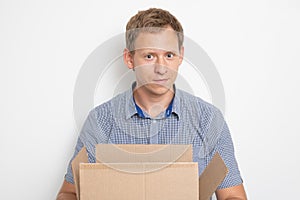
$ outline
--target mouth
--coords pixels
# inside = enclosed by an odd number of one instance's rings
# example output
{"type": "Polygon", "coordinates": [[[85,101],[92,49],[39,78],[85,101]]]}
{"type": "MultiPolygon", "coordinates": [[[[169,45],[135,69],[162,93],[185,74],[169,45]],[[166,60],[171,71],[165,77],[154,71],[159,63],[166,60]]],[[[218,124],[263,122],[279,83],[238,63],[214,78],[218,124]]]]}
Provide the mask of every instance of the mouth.
{"type": "Polygon", "coordinates": [[[165,78],[167,79],[157,79],[153,80],[153,83],[158,84],[166,84],[167,83],[169,79],[165,78]]]}

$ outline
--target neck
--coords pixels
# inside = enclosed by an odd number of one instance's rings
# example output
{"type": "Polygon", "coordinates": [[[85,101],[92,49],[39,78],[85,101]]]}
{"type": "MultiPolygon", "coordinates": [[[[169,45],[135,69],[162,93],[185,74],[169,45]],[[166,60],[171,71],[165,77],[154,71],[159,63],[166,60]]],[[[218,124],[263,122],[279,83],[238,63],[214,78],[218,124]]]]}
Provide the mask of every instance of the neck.
{"type": "Polygon", "coordinates": [[[147,91],[142,88],[139,88],[133,91],[135,92],[133,93],[136,104],[143,110],[148,113],[151,117],[155,117],[161,113],[162,112],[166,110],[172,100],[174,96],[174,92],[173,88],[167,91],[166,93],[162,94],[157,94],[151,93],[147,91]]]}

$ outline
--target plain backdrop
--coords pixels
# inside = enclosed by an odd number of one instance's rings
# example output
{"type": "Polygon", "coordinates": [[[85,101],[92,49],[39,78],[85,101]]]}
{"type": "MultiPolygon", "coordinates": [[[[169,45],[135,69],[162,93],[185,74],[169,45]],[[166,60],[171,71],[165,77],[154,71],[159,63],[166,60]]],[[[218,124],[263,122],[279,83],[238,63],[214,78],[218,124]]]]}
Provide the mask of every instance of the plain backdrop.
{"type": "MultiPolygon", "coordinates": [[[[300,2],[296,0],[206,1],[194,1],[190,0],[180,1],[144,1],[92,1],[56,0],[48,1],[26,0],[0,0],[0,158],[0,177],[1,199],[40,199],[47,200],[54,199],[60,187],[78,135],[78,128],[75,123],[73,111],[73,94],[77,76],[84,62],[94,49],[113,36],[123,32],[128,19],[138,11],[152,7],[160,7],[168,10],[176,16],[182,23],[186,34],[204,49],[213,61],[222,79],[226,97],[226,108],[225,117],[229,125],[235,145],[236,154],[249,199],[261,200],[272,199],[296,199],[300,176],[299,167],[300,162],[299,137],[300,132],[298,111],[300,111],[299,77],[300,27],[300,2]]],[[[99,98],[108,98],[95,91],[95,105],[102,102],[99,98]]],[[[207,91],[202,91],[205,100],[210,101],[207,91]]],[[[194,84],[195,90],[200,89],[194,84]]]]}

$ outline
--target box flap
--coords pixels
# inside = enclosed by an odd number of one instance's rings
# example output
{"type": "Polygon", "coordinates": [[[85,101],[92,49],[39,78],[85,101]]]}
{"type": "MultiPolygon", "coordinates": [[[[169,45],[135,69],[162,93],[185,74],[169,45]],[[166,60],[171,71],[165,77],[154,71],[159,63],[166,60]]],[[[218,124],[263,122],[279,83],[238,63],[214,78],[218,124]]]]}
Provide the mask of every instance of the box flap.
{"type": "Polygon", "coordinates": [[[223,180],[228,172],[228,170],[224,162],[220,156],[217,152],[212,159],[199,178],[199,200],[209,200],[209,199],[213,194],[219,185],[223,180]]]}
{"type": "Polygon", "coordinates": [[[119,199],[142,200],[150,200],[165,199],[180,200],[184,199],[195,200],[199,200],[198,187],[198,165],[194,162],[186,162],[184,163],[177,162],[170,164],[166,167],[160,168],[167,163],[110,163],[110,166],[100,163],[80,163],[80,199],[84,200],[89,199],[100,199],[104,200],[119,199]],[[130,173],[123,171],[115,170],[120,168],[125,169],[131,169],[128,171],[133,171],[133,169],[139,169],[139,173],[130,173]],[[148,172],[148,169],[158,168],[159,170],[148,172]]]}
{"type": "Polygon", "coordinates": [[[142,144],[97,144],[96,147],[96,158],[97,162],[104,163],[125,163],[148,162],[163,162],[167,163],[178,162],[192,162],[192,145],[179,145],[169,144],[165,145],[159,144],[146,144],[148,145],[142,144]]]}
{"type": "Polygon", "coordinates": [[[79,182],[79,164],[82,163],[88,163],[88,157],[87,152],[85,147],[83,147],[79,152],[75,158],[73,160],[71,164],[73,175],[74,180],[75,184],[76,192],[77,199],[79,200],[80,195],[79,182]]]}

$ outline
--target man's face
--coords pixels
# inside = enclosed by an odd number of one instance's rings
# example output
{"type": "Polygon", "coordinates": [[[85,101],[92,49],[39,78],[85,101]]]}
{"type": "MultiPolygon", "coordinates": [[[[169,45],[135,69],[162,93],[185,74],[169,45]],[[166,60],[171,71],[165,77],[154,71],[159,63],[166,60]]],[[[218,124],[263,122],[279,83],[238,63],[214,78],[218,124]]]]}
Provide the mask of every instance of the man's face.
{"type": "Polygon", "coordinates": [[[183,48],[179,52],[178,39],[176,33],[173,29],[169,28],[154,33],[146,32],[140,32],[135,42],[135,51],[133,57],[132,56],[133,67],[135,71],[137,84],[137,89],[142,89],[147,92],[153,94],[157,95],[161,95],[173,89],[173,84],[177,76],[178,68],[182,61],[183,52],[183,48]]]}

